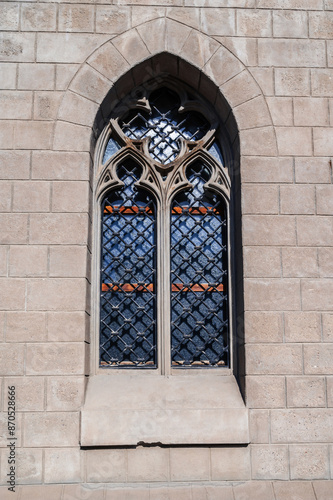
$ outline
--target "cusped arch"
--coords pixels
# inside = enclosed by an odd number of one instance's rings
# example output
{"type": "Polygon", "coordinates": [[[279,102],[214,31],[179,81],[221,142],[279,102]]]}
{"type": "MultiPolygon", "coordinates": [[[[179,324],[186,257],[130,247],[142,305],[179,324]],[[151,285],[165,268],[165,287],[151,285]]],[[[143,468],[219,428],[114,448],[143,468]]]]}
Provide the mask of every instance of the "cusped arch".
{"type": "Polygon", "coordinates": [[[53,149],[60,150],[73,150],[68,141],[75,142],[75,151],[86,151],[95,144],[95,140],[103,128],[114,105],[134,88],[152,79],[168,74],[188,84],[213,103],[226,127],[232,141],[240,141],[240,148],[243,155],[277,156],[276,139],[271,117],[266,101],[258,84],[252,75],[238,58],[218,41],[182,23],[163,17],[144,23],[113,38],[94,51],[82,65],[68,86],[59,109],[54,138],[53,149]]]}

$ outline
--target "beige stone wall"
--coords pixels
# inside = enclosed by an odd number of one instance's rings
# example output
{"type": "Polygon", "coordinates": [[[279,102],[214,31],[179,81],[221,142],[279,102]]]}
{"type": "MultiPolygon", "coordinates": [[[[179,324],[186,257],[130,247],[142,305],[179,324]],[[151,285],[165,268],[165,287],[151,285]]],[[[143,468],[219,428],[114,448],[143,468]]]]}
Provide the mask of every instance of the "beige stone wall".
{"type": "MultiPolygon", "coordinates": [[[[0,222],[0,397],[0,477],[3,485],[8,471],[7,386],[16,385],[18,485],[48,484],[49,499],[90,498],[190,498],[277,499],[333,499],[333,484],[323,481],[333,479],[333,185],[332,165],[333,147],[333,2],[329,0],[113,0],[76,1],[64,2],[0,2],[0,222]],[[147,73],[155,71],[151,58],[163,51],[175,55],[168,63],[173,72],[205,95],[206,75],[230,104],[239,129],[241,160],[242,229],[244,252],[246,403],[250,413],[250,446],[171,448],[160,447],[108,450],[80,450],[80,417],[86,380],[90,372],[89,345],[95,333],[90,327],[93,156],[97,112],[115,81],[145,59],[147,73]],[[68,483],[109,484],[109,489],[88,492],[68,483]],[[138,490],[124,490],[124,483],[136,483],[138,490]]],[[[20,498],[46,498],[39,488],[25,486],[20,498]]],[[[125,93],[143,77],[132,71],[133,83],[127,79],[125,93]]],[[[1,499],[9,495],[4,485],[1,499]]]]}

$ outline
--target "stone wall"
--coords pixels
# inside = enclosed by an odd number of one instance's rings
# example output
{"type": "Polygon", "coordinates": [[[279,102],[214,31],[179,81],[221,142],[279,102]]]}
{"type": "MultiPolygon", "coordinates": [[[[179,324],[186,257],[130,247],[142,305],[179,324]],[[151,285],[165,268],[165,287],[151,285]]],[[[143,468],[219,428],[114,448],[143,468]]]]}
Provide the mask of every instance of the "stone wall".
{"type": "MultiPolygon", "coordinates": [[[[333,439],[333,235],[332,136],[333,88],[333,4],[331,0],[138,0],[89,0],[78,2],[0,2],[0,212],[0,373],[1,377],[0,474],[2,484],[6,485],[8,469],[7,386],[16,386],[17,485],[20,498],[29,499],[109,498],[270,499],[328,500],[333,497],[333,439]],[[125,93],[142,80],[142,67],[149,76],[155,73],[159,64],[206,96],[209,80],[229,104],[237,124],[240,143],[245,324],[233,333],[245,337],[245,396],[249,413],[250,445],[174,447],[160,446],[114,449],[80,449],[80,418],[87,378],[91,371],[91,346],[97,334],[91,326],[93,276],[91,266],[93,232],[92,193],[94,183],[93,152],[101,123],[118,97],[113,86],[126,73],[121,89],[125,93]],[[94,492],[72,483],[94,485],[94,492]]],[[[15,498],[3,485],[1,498],[15,498]]]]}

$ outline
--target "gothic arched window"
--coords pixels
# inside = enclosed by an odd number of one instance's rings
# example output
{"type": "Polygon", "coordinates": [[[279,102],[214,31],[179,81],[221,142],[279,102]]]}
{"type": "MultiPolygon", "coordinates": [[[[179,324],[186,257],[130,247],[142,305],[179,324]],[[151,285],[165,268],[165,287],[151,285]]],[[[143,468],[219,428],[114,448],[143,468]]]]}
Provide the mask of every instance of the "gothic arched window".
{"type": "Polygon", "coordinates": [[[223,159],[223,146],[217,117],[212,107],[193,91],[167,79],[161,83],[142,86],[121,102],[114,111],[101,137],[97,154],[98,170],[96,193],[100,208],[101,223],[100,242],[100,324],[99,367],[104,368],[122,369],[127,368],[159,370],[162,374],[170,373],[172,369],[215,368],[230,367],[230,285],[228,249],[230,181],[223,159]]]}

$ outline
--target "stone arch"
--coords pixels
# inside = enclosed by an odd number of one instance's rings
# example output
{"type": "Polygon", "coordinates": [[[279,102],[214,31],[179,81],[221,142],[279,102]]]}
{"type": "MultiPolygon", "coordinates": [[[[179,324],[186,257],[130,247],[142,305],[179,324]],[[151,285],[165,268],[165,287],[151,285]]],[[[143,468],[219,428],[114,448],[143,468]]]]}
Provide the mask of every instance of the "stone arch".
{"type": "Polygon", "coordinates": [[[240,60],[217,40],[179,22],[162,17],[142,24],[113,38],[94,51],[83,64],[70,83],[61,103],[55,130],[53,150],[73,150],[68,141],[75,142],[75,151],[87,151],[93,144],[114,103],[134,87],[142,82],[147,75],[152,78],[162,71],[166,71],[191,85],[206,97],[212,92],[217,99],[216,106],[222,119],[228,123],[229,135],[236,137],[239,133],[241,155],[277,156],[276,138],[269,109],[259,86],[251,74],[240,60]]]}

